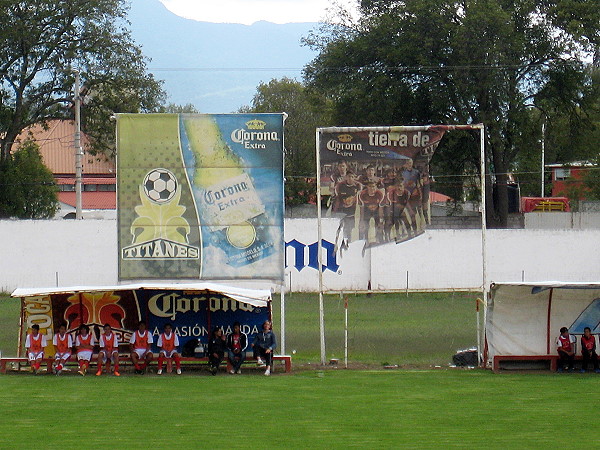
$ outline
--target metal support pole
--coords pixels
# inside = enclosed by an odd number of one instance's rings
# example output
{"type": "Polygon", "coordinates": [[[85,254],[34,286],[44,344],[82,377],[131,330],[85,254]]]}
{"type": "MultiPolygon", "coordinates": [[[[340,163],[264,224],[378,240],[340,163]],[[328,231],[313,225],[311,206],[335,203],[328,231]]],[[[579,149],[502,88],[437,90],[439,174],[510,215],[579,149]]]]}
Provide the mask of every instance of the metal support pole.
{"type": "Polygon", "coordinates": [[[545,173],[545,119],[542,123],[542,127],[541,128],[542,132],[541,145],[541,192],[540,197],[545,197],[545,181],[544,177],[545,173]]]}
{"type": "Polygon", "coordinates": [[[319,315],[320,337],[320,350],[321,364],[325,366],[326,359],[325,336],[324,311],[323,288],[322,246],[322,233],[321,188],[320,154],[320,132],[317,128],[316,135],[316,154],[317,176],[317,211],[318,225],[317,229],[318,233],[317,243],[318,280],[319,286],[319,315]]]}
{"type": "MultiPolygon", "coordinates": [[[[487,230],[486,215],[486,173],[485,140],[485,128],[483,124],[480,124],[480,173],[481,195],[481,207],[482,247],[482,287],[483,299],[484,315],[483,319],[485,328],[488,286],[487,273],[486,234],[487,230]]],[[[482,344],[481,339],[478,339],[477,346],[478,363],[482,364],[482,352],[481,354],[482,344]]]]}
{"type": "Polygon", "coordinates": [[[75,70],[74,100],[75,118],[75,133],[74,137],[75,157],[75,162],[76,184],[75,188],[76,192],[76,219],[78,220],[82,219],[82,160],[83,154],[81,144],[81,121],[80,112],[81,108],[80,83],[79,71],[75,70]]]}
{"type": "Polygon", "coordinates": [[[344,361],[345,367],[347,370],[348,366],[348,297],[346,296],[345,295],[344,300],[345,319],[344,322],[344,361]]]}
{"type": "Polygon", "coordinates": [[[281,342],[280,351],[282,355],[286,355],[285,348],[286,343],[285,336],[286,331],[285,328],[285,282],[281,285],[280,304],[281,321],[280,326],[280,338],[281,342]]]}

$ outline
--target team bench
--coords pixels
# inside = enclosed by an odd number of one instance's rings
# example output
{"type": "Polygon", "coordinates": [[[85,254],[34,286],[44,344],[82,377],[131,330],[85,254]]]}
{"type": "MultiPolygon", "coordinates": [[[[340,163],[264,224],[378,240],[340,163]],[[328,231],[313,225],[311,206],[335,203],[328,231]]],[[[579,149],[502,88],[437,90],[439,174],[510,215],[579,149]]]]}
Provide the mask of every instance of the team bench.
{"type": "Polygon", "coordinates": [[[493,372],[498,373],[501,368],[501,362],[506,361],[547,361],[549,364],[549,369],[556,372],[557,368],[558,354],[546,355],[495,355],[493,358],[493,372]]]}
{"type": "MultiPolygon", "coordinates": [[[[27,357],[2,357],[0,360],[0,373],[6,373],[6,367],[8,363],[15,363],[19,365],[23,365],[28,366],[29,363],[27,357]]],[[[290,373],[292,369],[291,356],[287,355],[273,355],[273,362],[280,361],[283,363],[286,373],[290,373]]],[[[208,357],[182,357],[181,360],[185,365],[208,364],[208,357]]],[[[132,364],[129,354],[120,354],[119,358],[120,362],[120,365],[127,366],[132,364]]],[[[42,361],[42,365],[46,365],[48,373],[52,373],[53,358],[44,358],[42,361]]],[[[246,358],[244,364],[255,363],[257,360],[250,356],[246,358]]],[[[92,368],[97,362],[97,355],[94,354],[91,361],[92,368]]],[[[72,357],[67,364],[75,365],[77,361],[75,357],[72,357]]],[[[226,357],[227,371],[231,370],[231,367],[226,357]]],[[[152,364],[156,364],[155,360],[152,364]]]]}
{"type": "MultiPolygon", "coordinates": [[[[501,362],[506,361],[516,362],[521,361],[547,361],[549,364],[549,368],[552,372],[557,370],[559,357],[558,354],[547,354],[545,355],[495,355],[493,358],[493,364],[492,368],[495,373],[497,373],[502,369],[501,362]]],[[[582,355],[576,355],[575,358],[576,361],[582,361],[582,355]]]]}

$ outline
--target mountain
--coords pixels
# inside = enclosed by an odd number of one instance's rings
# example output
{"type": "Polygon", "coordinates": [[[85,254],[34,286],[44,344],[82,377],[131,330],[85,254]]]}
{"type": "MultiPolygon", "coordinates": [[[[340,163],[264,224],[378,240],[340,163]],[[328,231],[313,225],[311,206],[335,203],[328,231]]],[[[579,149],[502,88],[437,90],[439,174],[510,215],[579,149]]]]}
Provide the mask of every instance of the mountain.
{"type": "Polygon", "coordinates": [[[269,81],[273,78],[287,77],[300,79],[302,68],[317,55],[301,43],[301,38],[316,27],[317,23],[293,23],[280,25],[262,21],[250,25],[201,22],[180,17],[172,13],[158,0],[133,0],[129,17],[133,39],[152,60],[148,67],[156,78],[164,80],[164,86],[169,96],[169,101],[180,105],[191,103],[203,113],[233,113],[243,105],[249,105],[259,83],[269,81]]]}

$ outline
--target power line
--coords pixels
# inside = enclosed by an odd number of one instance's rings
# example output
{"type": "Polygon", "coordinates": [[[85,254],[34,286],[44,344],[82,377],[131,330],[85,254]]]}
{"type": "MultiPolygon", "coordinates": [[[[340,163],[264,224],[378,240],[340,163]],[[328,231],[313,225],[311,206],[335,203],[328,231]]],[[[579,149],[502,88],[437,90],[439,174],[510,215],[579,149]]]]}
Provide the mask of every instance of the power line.
{"type": "MultiPolygon", "coordinates": [[[[552,66],[568,66],[580,64],[583,61],[557,61],[550,64],[545,63],[523,64],[496,64],[492,65],[478,64],[454,65],[423,65],[405,66],[401,65],[393,66],[350,66],[328,67],[322,69],[325,71],[355,71],[364,70],[385,71],[402,70],[417,71],[421,70],[430,71],[469,70],[475,69],[480,70],[517,70],[527,68],[542,68],[552,66]]],[[[229,72],[244,71],[303,71],[305,67],[297,68],[299,67],[157,67],[155,68],[149,67],[148,71],[196,72],[229,71],[229,72]]]]}

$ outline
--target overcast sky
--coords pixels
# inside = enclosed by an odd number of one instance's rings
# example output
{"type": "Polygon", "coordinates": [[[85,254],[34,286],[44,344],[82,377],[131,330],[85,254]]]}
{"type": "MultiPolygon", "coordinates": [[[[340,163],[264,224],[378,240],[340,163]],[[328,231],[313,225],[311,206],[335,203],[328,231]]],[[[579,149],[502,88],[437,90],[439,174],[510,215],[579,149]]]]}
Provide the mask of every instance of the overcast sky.
{"type": "MultiPolygon", "coordinates": [[[[280,24],[294,22],[316,22],[324,18],[328,7],[332,5],[334,0],[208,0],[160,0],[169,10],[178,15],[186,18],[209,22],[222,23],[240,23],[249,25],[257,21],[263,20],[280,24]]],[[[341,5],[354,4],[355,0],[337,0],[341,5]]]]}

